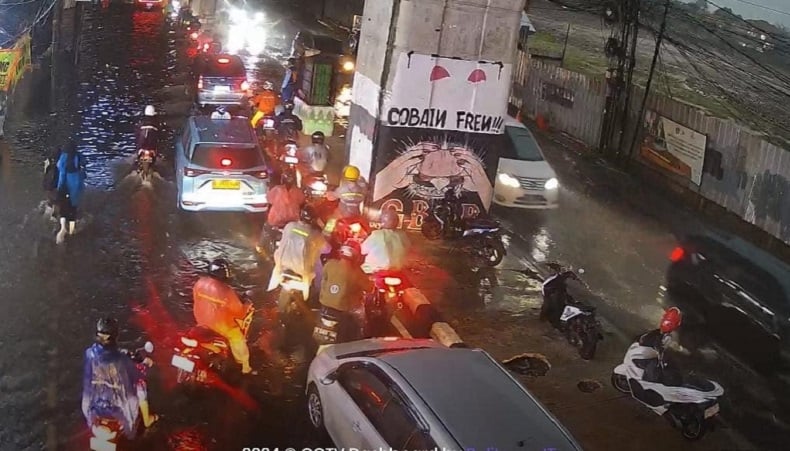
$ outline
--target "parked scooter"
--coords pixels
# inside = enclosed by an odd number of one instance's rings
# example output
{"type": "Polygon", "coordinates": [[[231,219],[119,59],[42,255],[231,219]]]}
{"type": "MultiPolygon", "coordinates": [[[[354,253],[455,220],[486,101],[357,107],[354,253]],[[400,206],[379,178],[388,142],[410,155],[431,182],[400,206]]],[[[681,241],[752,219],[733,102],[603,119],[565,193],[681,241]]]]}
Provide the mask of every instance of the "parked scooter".
{"type": "Polygon", "coordinates": [[[657,414],[663,416],[676,428],[680,430],[684,438],[691,441],[701,439],[708,430],[712,429],[715,419],[719,413],[719,398],[723,396],[724,390],[718,383],[689,374],[684,377],[671,377],[671,370],[664,361],[664,354],[651,347],[642,345],[637,341],[631,345],[626,353],[622,363],[615,368],[612,374],[611,381],[614,388],[623,393],[629,394],[657,414]]]}
{"type": "Polygon", "coordinates": [[[480,218],[464,220],[461,214],[461,204],[460,199],[454,190],[449,190],[443,199],[434,205],[425,218],[422,227],[422,232],[425,237],[431,240],[443,239],[456,242],[487,266],[495,266],[501,263],[506,253],[500,232],[501,226],[497,221],[480,218]]]}
{"type": "MultiPolygon", "coordinates": [[[[108,418],[98,417],[93,422],[90,433],[90,449],[96,451],[115,450],[124,439],[122,424],[116,418],[108,418]]],[[[136,364],[138,370],[143,378],[146,377],[149,366],[145,363],[145,359],[148,355],[153,353],[154,347],[153,342],[147,341],[144,346],[133,351],[122,350],[125,354],[129,355],[136,364]]],[[[142,419],[138,419],[135,429],[141,428],[142,419]]]]}
{"type": "Polygon", "coordinates": [[[581,357],[586,360],[593,359],[599,341],[603,339],[601,328],[595,316],[595,308],[582,302],[576,300],[568,293],[566,284],[568,279],[579,280],[577,275],[572,271],[563,269],[555,265],[555,274],[545,279],[542,284],[542,291],[543,301],[539,317],[543,320],[547,320],[557,329],[565,334],[569,342],[577,348],[581,357]]]}
{"type": "MultiPolygon", "coordinates": [[[[205,327],[196,326],[180,337],[180,345],[175,348],[175,353],[171,360],[171,365],[177,369],[177,383],[182,384],[189,384],[210,385],[214,377],[226,378],[233,371],[240,373],[240,366],[235,360],[232,355],[229,344],[224,337],[205,327]]],[[[247,336],[255,311],[252,303],[248,303],[245,315],[242,320],[237,320],[244,336],[247,336]]]]}

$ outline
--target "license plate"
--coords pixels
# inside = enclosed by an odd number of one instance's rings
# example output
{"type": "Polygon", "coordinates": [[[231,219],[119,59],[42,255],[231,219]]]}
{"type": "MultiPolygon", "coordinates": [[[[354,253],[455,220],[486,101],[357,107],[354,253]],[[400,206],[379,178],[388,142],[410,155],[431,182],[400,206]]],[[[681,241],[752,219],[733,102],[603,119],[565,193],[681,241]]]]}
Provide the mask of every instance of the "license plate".
{"type": "Polygon", "coordinates": [[[212,90],[216,93],[229,93],[230,91],[230,87],[228,86],[215,86],[212,90]]]}
{"type": "Polygon", "coordinates": [[[337,332],[335,331],[320,327],[315,328],[315,334],[326,338],[330,340],[335,340],[337,337],[337,332]]]}
{"type": "Polygon", "coordinates": [[[265,120],[264,123],[264,128],[269,130],[274,129],[274,121],[272,120],[265,120]]]}
{"type": "Polygon", "coordinates": [[[195,362],[191,360],[177,354],[172,357],[171,365],[175,367],[183,370],[190,373],[194,371],[195,366],[195,362]]]}
{"type": "Polygon", "coordinates": [[[90,450],[101,450],[114,451],[117,449],[117,445],[105,440],[92,437],[90,440],[90,450]]]}
{"type": "Polygon", "coordinates": [[[297,157],[285,156],[284,158],[284,162],[288,164],[298,164],[299,162],[298,158],[297,157]]]}
{"type": "Polygon", "coordinates": [[[714,404],[714,405],[706,409],[704,413],[704,416],[706,419],[714,416],[719,413],[720,408],[718,404],[714,404]]]}
{"type": "Polygon", "coordinates": [[[240,190],[240,180],[212,180],[212,188],[216,190],[240,190]]]}

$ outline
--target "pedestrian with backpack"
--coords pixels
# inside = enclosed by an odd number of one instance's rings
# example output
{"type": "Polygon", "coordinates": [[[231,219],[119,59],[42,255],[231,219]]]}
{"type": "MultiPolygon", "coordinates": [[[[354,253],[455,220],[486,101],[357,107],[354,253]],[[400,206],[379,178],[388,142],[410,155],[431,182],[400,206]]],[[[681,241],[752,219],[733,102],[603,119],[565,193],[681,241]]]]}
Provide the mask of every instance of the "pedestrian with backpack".
{"type": "Polygon", "coordinates": [[[47,209],[51,211],[51,216],[54,218],[58,218],[59,214],[57,192],[57,187],[59,176],[57,167],[57,163],[62,152],[61,148],[57,148],[44,159],[44,168],[42,186],[43,189],[47,195],[46,204],[47,202],[47,209]]]}
{"type": "Polygon", "coordinates": [[[71,235],[75,234],[77,210],[85,187],[86,171],[86,164],[83,154],[77,151],[76,146],[73,142],[69,142],[66,147],[61,153],[57,161],[58,180],[57,187],[58,206],[60,211],[60,229],[55,240],[59,244],[63,242],[67,233],[71,235]]]}

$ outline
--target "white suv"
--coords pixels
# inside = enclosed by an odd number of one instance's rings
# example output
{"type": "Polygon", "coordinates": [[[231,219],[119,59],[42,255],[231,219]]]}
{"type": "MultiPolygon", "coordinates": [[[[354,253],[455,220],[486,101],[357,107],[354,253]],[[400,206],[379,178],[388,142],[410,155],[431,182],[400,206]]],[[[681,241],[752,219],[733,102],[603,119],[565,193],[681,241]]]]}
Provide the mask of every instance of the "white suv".
{"type": "Polygon", "coordinates": [[[178,209],[189,211],[235,211],[255,213],[264,212],[269,208],[267,198],[269,169],[254,131],[246,118],[216,119],[206,116],[189,117],[181,138],[176,141],[176,177],[178,192],[178,209]]]}
{"type": "Polygon", "coordinates": [[[431,340],[410,340],[395,338],[378,338],[327,346],[310,365],[307,383],[308,412],[311,424],[321,432],[326,431],[338,448],[365,450],[393,449],[398,450],[493,450],[536,449],[577,450],[581,449],[571,436],[545,408],[495,360],[482,350],[447,348],[431,340]]]}

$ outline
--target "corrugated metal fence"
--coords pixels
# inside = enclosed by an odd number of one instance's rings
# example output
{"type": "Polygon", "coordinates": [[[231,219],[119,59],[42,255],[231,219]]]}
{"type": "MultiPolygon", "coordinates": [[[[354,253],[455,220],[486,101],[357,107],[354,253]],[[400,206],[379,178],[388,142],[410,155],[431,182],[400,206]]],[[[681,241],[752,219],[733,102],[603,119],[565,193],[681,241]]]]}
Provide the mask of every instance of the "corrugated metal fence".
{"type": "MultiPolygon", "coordinates": [[[[743,219],[790,245],[790,154],[786,149],[768,141],[765,136],[731,120],[709,116],[698,108],[666,97],[650,95],[645,108],[708,136],[701,186],[697,186],[689,180],[667,174],[668,178],[733,212],[743,219]]],[[[606,88],[604,79],[595,79],[554,66],[530,60],[527,54],[520,52],[515,69],[511,102],[520,107],[522,112],[532,118],[542,115],[551,127],[569,134],[591,147],[599,147],[606,88]]],[[[644,91],[640,88],[635,88],[626,140],[628,144],[637,124],[641,130],[642,121],[637,116],[644,91]]],[[[638,148],[631,154],[638,159],[638,148]]]]}

